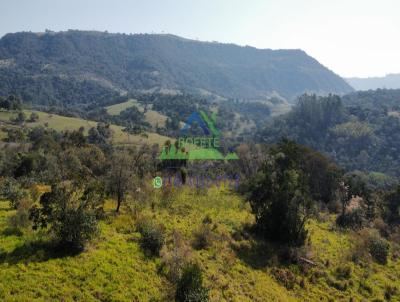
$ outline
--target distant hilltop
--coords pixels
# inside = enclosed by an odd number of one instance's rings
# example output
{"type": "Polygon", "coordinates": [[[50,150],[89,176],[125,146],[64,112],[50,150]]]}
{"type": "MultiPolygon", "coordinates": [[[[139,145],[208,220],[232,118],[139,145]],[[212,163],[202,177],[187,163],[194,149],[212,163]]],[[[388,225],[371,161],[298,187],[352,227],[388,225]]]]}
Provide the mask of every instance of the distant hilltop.
{"type": "Polygon", "coordinates": [[[68,101],[69,97],[75,101],[79,94],[68,96],[69,91],[106,89],[118,92],[164,89],[177,90],[206,95],[214,95],[229,98],[256,99],[277,96],[290,100],[305,92],[345,94],[353,90],[347,82],[301,50],[277,50],[265,49],[212,42],[202,42],[183,38],[168,34],[112,34],[103,32],[69,30],[64,32],[47,31],[43,33],[24,32],[7,34],[0,39],[0,96],[15,93],[32,103],[68,101]]]}

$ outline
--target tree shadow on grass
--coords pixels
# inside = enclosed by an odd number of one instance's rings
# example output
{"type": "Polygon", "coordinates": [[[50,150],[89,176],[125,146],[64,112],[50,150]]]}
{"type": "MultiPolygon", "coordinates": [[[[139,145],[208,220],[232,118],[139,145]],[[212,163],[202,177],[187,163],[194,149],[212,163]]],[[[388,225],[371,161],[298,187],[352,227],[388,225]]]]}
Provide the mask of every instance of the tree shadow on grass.
{"type": "Polygon", "coordinates": [[[238,258],[254,269],[261,269],[287,263],[288,256],[287,253],[289,249],[285,246],[266,240],[258,235],[256,229],[251,225],[245,225],[242,230],[238,231],[239,235],[235,234],[239,240],[232,244],[232,248],[235,252],[238,258]]]}
{"type": "Polygon", "coordinates": [[[6,263],[9,264],[25,263],[44,262],[53,259],[62,258],[79,254],[82,250],[74,249],[75,250],[68,249],[54,242],[48,241],[38,241],[34,242],[27,242],[20,246],[16,247],[13,251],[9,252],[3,251],[0,248],[0,264],[6,263]]]}
{"type": "Polygon", "coordinates": [[[232,246],[238,258],[254,269],[262,269],[271,265],[271,261],[274,256],[273,250],[264,242],[256,239],[252,239],[241,244],[232,246]]]}

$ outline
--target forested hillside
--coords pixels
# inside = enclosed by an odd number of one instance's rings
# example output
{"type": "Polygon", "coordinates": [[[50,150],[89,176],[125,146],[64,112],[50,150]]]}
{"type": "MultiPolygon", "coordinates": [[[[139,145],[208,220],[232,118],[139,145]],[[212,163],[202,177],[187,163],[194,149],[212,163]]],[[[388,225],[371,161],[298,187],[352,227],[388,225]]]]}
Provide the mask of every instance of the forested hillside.
{"type": "Polygon", "coordinates": [[[257,135],[257,140],[270,143],[278,141],[282,137],[288,137],[300,143],[321,151],[327,154],[338,163],[350,171],[355,170],[382,172],[394,176],[399,176],[400,158],[400,90],[375,90],[377,91],[357,92],[341,97],[332,95],[327,97],[318,97],[314,95],[305,95],[299,98],[297,103],[290,112],[269,122],[257,135]]]}
{"type": "Polygon", "coordinates": [[[328,93],[346,93],[352,91],[351,87],[342,79],[301,50],[276,50],[241,47],[236,45],[194,41],[170,35],[130,35],[95,32],[67,31],[69,32],[24,33],[6,34],[0,41],[0,95],[17,94],[26,102],[46,104],[75,103],[88,103],[95,99],[100,102],[116,93],[131,91],[155,89],[183,90],[197,94],[216,95],[235,98],[263,98],[278,95],[287,99],[291,99],[305,92],[328,93]]]}

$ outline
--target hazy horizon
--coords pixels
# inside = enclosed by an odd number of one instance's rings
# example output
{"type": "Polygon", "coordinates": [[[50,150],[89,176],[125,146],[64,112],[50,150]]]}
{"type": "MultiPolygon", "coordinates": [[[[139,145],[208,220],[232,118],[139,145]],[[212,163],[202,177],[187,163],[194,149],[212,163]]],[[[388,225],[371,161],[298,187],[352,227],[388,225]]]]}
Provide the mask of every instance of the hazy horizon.
{"type": "Polygon", "coordinates": [[[254,1],[250,5],[236,0],[227,2],[222,0],[195,2],[187,2],[183,0],[160,1],[152,0],[145,3],[137,1],[96,1],[90,0],[80,4],[78,0],[53,2],[49,0],[41,0],[33,2],[18,0],[0,2],[0,37],[7,33],[25,31],[42,32],[48,29],[56,31],[64,31],[69,29],[105,31],[119,33],[168,33],[191,39],[232,43],[243,46],[247,45],[263,49],[301,49],[327,67],[342,77],[380,77],[394,73],[400,73],[400,62],[397,58],[400,51],[400,42],[395,39],[400,23],[397,13],[400,4],[393,0],[384,0],[376,4],[371,2],[355,0],[349,1],[339,0],[332,3],[322,3],[316,0],[293,1],[287,0],[279,1],[254,1]]]}

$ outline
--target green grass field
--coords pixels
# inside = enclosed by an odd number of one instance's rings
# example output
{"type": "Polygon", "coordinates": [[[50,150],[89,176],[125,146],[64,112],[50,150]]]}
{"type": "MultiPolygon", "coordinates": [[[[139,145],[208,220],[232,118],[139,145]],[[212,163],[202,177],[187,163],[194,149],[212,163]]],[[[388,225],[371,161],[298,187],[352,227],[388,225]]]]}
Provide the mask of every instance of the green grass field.
{"type": "MultiPolygon", "coordinates": [[[[139,111],[143,112],[144,110],[143,106],[133,99],[128,100],[128,101],[106,107],[108,114],[113,115],[118,115],[124,110],[131,107],[136,106],[139,110],[139,111]]],[[[152,125],[153,127],[160,126],[160,127],[165,126],[165,124],[167,117],[156,111],[150,109],[146,111],[145,115],[146,121],[152,125]]]]}
{"type": "Polygon", "coordinates": [[[124,110],[134,106],[139,106],[138,102],[136,100],[132,99],[129,100],[125,102],[116,104],[106,107],[107,113],[111,115],[118,115],[124,110]]]}
{"type": "MultiPolygon", "coordinates": [[[[211,301],[235,301],[239,302],[266,301],[351,301],[384,301],[385,287],[389,285],[400,287],[400,262],[390,260],[386,266],[373,264],[356,265],[347,258],[352,242],[351,234],[333,231],[333,217],[327,216],[324,222],[311,221],[307,227],[310,233],[309,256],[317,264],[300,270],[297,265],[281,266],[269,251],[274,247],[258,244],[254,239],[233,235],[243,229],[243,225],[254,221],[247,204],[238,196],[225,188],[212,188],[207,191],[197,191],[187,187],[170,191],[150,190],[147,194],[147,202],[140,206],[139,215],[130,215],[125,206],[120,215],[115,216],[113,210],[114,204],[111,200],[106,203],[107,219],[101,222],[101,234],[78,256],[57,257],[49,254],[43,245],[33,244],[43,237],[27,229],[17,232],[8,227],[7,221],[15,212],[8,207],[8,202],[0,202],[0,301],[170,301],[174,289],[160,271],[161,258],[145,256],[139,245],[140,234],[135,231],[135,221],[144,217],[164,225],[167,236],[167,247],[172,248],[172,232],[179,232],[189,247],[193,241],[193,232],[197,230],[206,216],[211,217],[213,233],[217,237],[209,248],[198,250],[190,249],[190,258],[201,266],[205,274],[205,284],[210,290],[211,301]],[[282,281],[278,281],[273,272],[276,267],[292,273],[295,279],[292,289],[287,289],[282,281]],[[346,265],[351,266],[351,276],[343,281],[335,275],[337,267],[346,265]]],[[[399,301],[399,296],[392,296],[392,301],[399,301]]]]}
{"type": "MultiPolygon", "coordinates": [[[[85,127],[85,134],[92,127],[96,126],[98,122],[84,120],[79,118],[67,117],[58,115],[35,111],[39,116],[38,121],[33,123],[26,123],[27,127],[43,126],[47,125],[48,127],[58,131],[73,130],[77,130],[81,127],[85,127]]],[[[113,140],[115,144],[139,144],[144,143],[153,144],[157,143],[161,146],[168,138],[155,133],[146,133],[147,137],[139,135],[133,135],[122,131],[123,127],[115,125],[111,125],[111,128],[114,132],[113,140]]],[[[7,123],[15,116],[15,113],[8,112],[0,112],[0,121],[7,123]]],[[[24,110],[25,114],[29,117],[32,111],[24,110]]]]}

